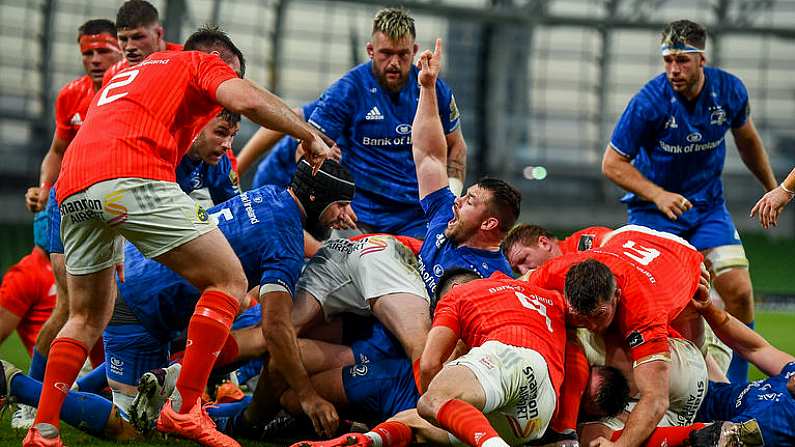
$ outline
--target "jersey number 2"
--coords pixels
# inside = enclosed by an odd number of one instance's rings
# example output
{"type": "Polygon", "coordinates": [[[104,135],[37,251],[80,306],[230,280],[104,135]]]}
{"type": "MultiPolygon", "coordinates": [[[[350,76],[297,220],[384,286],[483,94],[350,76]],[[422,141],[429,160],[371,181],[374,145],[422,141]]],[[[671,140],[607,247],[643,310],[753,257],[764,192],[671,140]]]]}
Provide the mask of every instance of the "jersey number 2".
{"type": "Polygon", "coordinates": [[[522,306],[528,309],[532,310],[536,312],[545,318],[546,325],[549,332],[553,333],[551,321],[547,314],[547,310],[545,305],[532,295],[529,297],[521,292],[515,291],[517,297],[522,306]]]}
{"type": "Polygon", "coordinates": [[[129,92],[123,92],[109,95],[110,91],[122,87],[126,86],[133,82],[140,71],[136,69],[120,73],[111,78],[111,82],[104,88],[98,101],[96,106],[101,106],[110,103],[127,95],[129,92]]]}

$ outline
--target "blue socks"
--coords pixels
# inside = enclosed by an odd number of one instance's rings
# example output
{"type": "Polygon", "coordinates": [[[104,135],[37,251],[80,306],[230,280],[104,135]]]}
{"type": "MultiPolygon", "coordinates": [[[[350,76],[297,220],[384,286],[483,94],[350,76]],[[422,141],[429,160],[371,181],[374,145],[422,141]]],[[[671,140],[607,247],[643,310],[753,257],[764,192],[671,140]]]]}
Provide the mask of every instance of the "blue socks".
{"type": "MultiPolygon", "coordinates": [[[[749,365],[747,361],[741,357],[735,352],[732,357],[731,363],[727,372],[727,377],[732,384],[740,384],[748,382],[749,365]]],[[[755,326],[753,321],[746,324],[749,328],[753,330],[755,326]]]]}
{"type": "Polygon", "coordinates": [[[76,383],[79,391],[96,394],[100,394],[107,386],[107,379],[105,367],[105,361],[93,370],[84,376],[77,379],[76,383]]]}
{"type": "MultiPolygon", "coordinates": [[[[70,425],[93,435],[102,435],[113,406],[111,401],[95,394],[71,391],[67,395],[61,410],[61,419],[70,425]]],[[[9,394],[15,396],[19,402],[37,408],[42,388],[42,383],[23,374],[16,374],[9,385],[9,394]]]]}
{"type": "Polygon", "coordinates": [[[29,377],[39,381],[43,381],[47,360],[47,358],[38,352],[34,346],[32,353],[32,357],[28,375],[29,377]]]}

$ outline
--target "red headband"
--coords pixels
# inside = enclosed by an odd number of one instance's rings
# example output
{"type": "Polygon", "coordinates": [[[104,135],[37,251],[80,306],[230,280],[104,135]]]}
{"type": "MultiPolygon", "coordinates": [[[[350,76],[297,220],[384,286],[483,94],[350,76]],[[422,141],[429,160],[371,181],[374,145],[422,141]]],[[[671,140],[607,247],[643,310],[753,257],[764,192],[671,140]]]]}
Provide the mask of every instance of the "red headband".
{"type": "Polygon", "coordinates": [[[85,34],[80,36],[79,41],[81,53],[92,49],[105,48],[120,52],[121,52],[120,48],[118,44],[117,38],[107,33],[102,33],[98,34],[90,34],[92,35],[85,34]]]}

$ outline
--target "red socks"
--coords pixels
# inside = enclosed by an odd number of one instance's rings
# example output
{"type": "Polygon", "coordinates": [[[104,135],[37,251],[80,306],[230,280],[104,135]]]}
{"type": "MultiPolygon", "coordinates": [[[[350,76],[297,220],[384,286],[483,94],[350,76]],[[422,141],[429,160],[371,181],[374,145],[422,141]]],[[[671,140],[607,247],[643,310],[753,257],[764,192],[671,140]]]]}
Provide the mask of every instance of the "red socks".
{"type": "Polygon", "coordinates": [[[451,399],[441,406],[436,416],[437,420],[441,426],[466,444],[476,447],[481,447],[484,442],[491,438],[498,437],[498,435],[483,413],[473,406],[466,402],[456,399],[451,399]]]}
{"type": "Polygon", "coordinates": [[[412,443],[413,435],[410,427],[401,422],[395,421],[386,421],[374,427],[371,431],[371,433],[378,435],[381,441],[380,444],[375,440],[373,447],[407,447],[412,443]]]}
{"type": "Polygon", "coordinates": [[[100,336],[100,338],[95,344],[89,354],[90,361],[93,368],[96,368],[100,365],[105,361],[105,357],[103,340],[100,336]]]}
{"type": "Polygon", "coordinates": [[[204,291],[197,304],[194,313],[189,323],[185,353],[182,363],[183,369],[177,381],[176,386],[182,398],[182,403],[179,413],[184,414],[190,411],[205,389],[210,373],[229,335],[229,331],[233,321],[239,309],[239,301],[223,292],[216,290],[204,291]]]}
{"type": "Polygon", "coordinates": [[[232,363],[237,360],[239,353],[239,348],[236,340],[232,335],[228,336],[224,345],[215,363],[214,368],[218,368],[232,363]]]}
{"type": "MultiPolygon", "coordinates": [[[[702,423],[697,423],[687,426],[659,427],[658,426],[642,446],[645,447],[675,447],[684,445],[684,442],[688,440],[689,434],[693,431],[703,428],[706,425],[702,423]]],[[[615,441],[619,439],[624,430],[614,432],[611,441],[615,441]]]]}
{"type": "Polygon", "coordinates": [[[561,387],[559,402],[555,413],[550,423],[550,427],[554,432],[563,433],[569,430],[576,430],[581,399],[585,392],[590,375],[590,369],[582,347],[576,339],[573,333],[567,337],[565,352],[565,370],[564,380],[561,387]]]}
{"type": "Polygon", "coordinates": [[[88,354],[87,346],[74,339],[61,337],[53,341],[50,348],[37,415],[34,423],[48,423],[60,428],[60,410],[67,395],[86,359],[88,354]]]}
{"type": "Polygon", "coordinates": [[[412,363],[412,369],[416,387],[420,395],[424,393],[421,386],[421,378],[420,361],[420,357],[412,363]]]}

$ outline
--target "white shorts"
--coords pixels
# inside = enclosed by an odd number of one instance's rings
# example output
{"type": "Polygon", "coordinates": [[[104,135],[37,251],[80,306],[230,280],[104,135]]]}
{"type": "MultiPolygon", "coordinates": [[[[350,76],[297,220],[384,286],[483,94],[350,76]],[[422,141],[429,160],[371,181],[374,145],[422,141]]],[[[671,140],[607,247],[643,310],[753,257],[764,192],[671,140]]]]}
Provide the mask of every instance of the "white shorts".
{"type": "Polygon", "coordinates": [[[60,205],[62,218],[61,235],[64,245],[67,272],[76,275],[89,274],[103,270],[123,261],[123,243],[125,238],[131,242],[148,258],[157,257],[214,229],[215,225],[211,223],[205,210],[184,193],[176,183],[138,178],[120,178],[97,183],[66,198],[60,205]]]}
{"type": "Polygon", "coordinates": [[[369,300],[393,293],[408,293],[419,297],[429,302],[429,298],[418,270],[416,258],[408,248],[392,237],[383,235],[376,235],[353,241],[346,239],[332,239],[324,242],[318,252],[309,262],[301,276],[297,285],[297,290],[305,290],[318,300],[327,319],[344,312],[349,312],[364,316],[372,316],[369,300]]]}
{"type": "Polygon", "coordinates": [[[541,437],[544,433],[556,408],[557,397],[549,376],[547,363],[539,353],[531,349],[513,346],[496,341],[488,341],[479,347],[471,349],[467,354],[447,364],[465,366],[473,372],[485,392],[486,400],[483,412],[500,436],[510,445],[521,445],[541,437]]]}
{"type": "MultiPolygon", "coordinates": [[[[696,414],[707,392],[708,380],[708,373],[704,358],[700,350],[691,341],[675,338],[669,338],[671,361],[669,380],[669,407],[657,426],[685,426],[694,423],[696,414]]],[[[624,422],[617,418],[605,418],[600,422],[615,431],[624,429],[624,422]]],[[[638,401],[634,399],[627,405],[626,410],[630,413],[638,401]]]]}

